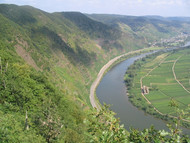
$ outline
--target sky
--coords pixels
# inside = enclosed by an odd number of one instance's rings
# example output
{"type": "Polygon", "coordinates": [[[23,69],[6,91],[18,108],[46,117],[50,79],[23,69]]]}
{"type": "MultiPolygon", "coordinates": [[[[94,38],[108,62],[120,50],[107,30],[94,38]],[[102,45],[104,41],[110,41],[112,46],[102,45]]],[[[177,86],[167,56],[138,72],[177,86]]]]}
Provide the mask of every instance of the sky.
{"type": "Polygon", "coordinates": [[[93,14],[91,13],[106,14],[112,14],[131,15],[135,16],[150,15],[158,15],[166,17],[173,16],[181,16],[190,17],[190,0],[0,0],[0,3],[14,4],[21,5],[29,5],[38,8],[47,12],[52,12],[73,11],[80,11],[78,12],[93,14]]]}

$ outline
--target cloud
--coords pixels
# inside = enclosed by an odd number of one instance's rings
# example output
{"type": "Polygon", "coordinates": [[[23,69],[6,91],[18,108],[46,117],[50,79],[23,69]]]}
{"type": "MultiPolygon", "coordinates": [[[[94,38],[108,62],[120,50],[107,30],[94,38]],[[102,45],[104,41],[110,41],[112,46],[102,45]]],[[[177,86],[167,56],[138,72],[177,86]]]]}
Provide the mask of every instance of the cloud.
{"type": "Polygon", "coordinates": [[[147,1],[146,5],[147,4],[154,6],[162,6],[175,5],[181,3],[181,0],[158,0],[150,1],[151,0],[147,1]]]}
{"type": "Polygon", "coordinates": [[[139,4],[140,3],[144,2],[142,0],[138,0],[139,4]]]}
{"type": "Polygon", "coordinates": [[[184,2],[186,6],[190,7],[190,0],[184,0],[184,2]]]}

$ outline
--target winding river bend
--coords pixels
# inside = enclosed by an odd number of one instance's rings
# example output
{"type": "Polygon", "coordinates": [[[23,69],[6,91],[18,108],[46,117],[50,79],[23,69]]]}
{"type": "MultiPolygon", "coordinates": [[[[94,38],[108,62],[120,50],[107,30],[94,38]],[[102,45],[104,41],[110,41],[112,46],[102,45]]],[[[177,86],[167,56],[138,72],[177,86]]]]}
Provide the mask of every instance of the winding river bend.
{"type": "MultiPolygon", "coordinates": [[[[148,53],[144,54],[141,54],[141,55],[130,58],[120,63],[115,66],[109,71],[108,71],[102,79],[96,90],[96,95],[98,98],[101,104],[105,103],[111,105],[111,110],[118,114],[115,116],[120,118],[121,124],[124,124],[127,130],[131,127],[133,127],[141,130],[145,128],[149,128],[152,124],[157,129],[163,129],[168,130],[168,129],[165,122],[161,120],[157,119],[152,116],[146,114],[142,111],[138,109],[130,103],[126,94],[126,87],[124,81],[124,76],[127,69],[130,65],[134,63],[134,61],[152,53],[148,53]]],[[[183,129],[183,133],[190,135],[190,130],[188,129],[183,129]]]]}

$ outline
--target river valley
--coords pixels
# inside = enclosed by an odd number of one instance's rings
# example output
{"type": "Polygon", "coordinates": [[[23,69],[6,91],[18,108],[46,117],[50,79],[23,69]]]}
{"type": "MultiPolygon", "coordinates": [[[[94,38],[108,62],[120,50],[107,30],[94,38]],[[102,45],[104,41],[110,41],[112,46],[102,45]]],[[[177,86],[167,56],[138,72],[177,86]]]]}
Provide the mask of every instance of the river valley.
{"type": "MultiPolygon", "coordinates": [[[[147,53],[141,55],[130,58],[120,63],[115,66],[109,71],[108,71],[102,79],[96,90],[96,94],[101,104],[105,103],[111,105],[110,109],[114,111],[117,115],[115,116],[120,118],[121,124],[124,124],[127,130],[131,127],[133,127],[141,130],[145,128],[149,128],[152,124],[157,129],[163,130],[162,129],[168,130],[168,129],[165,122],[161,120],[157,119],[152,116],[146,114],[142,111],[138,109],[130,103],[126,94],[126,87],[123,79],[126,71],[129,66],[134,63],[134,61],[147,55],[152,53],[147,53]]],[[[190,130],[188,129],[183,129],[183,133],[190,135],[190,130]]]]}

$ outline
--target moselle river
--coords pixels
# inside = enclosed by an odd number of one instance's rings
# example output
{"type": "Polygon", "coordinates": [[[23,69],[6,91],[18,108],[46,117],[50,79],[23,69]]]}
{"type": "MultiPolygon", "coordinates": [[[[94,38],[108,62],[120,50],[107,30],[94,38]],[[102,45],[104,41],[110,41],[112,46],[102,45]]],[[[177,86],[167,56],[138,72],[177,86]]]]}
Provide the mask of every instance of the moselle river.
{"type": "MultiPolygon", "coordinates": [[[[117,115],[115,116],[120,118],[121,124],[124,124],[126,129],[129,130],[130,127],[136,128],[141,130],[145,128],[149,128],[152,124],[157,129],[163,130],[162,129],[168,130],[166,124],[163,120],[157,119],[150,115],[146,114],[145,113],[144,111],[140,110],[131,104],[126,93],[126,87],[124,81],[124,76],[127,69],[130,65],[134,63],[134,61],[152,53],[147,53],[145,54],[141,54],[141,55],[130,58],[120,63],[115,66],[109,71],[108,71],[102,79],[96,90],[96,94],[101,104],[105,103],[111,105],[110,109],[114,111],[117,115]]],[[[190,135],[190,129],[183,129],[183,133],[190,135]]]]}

